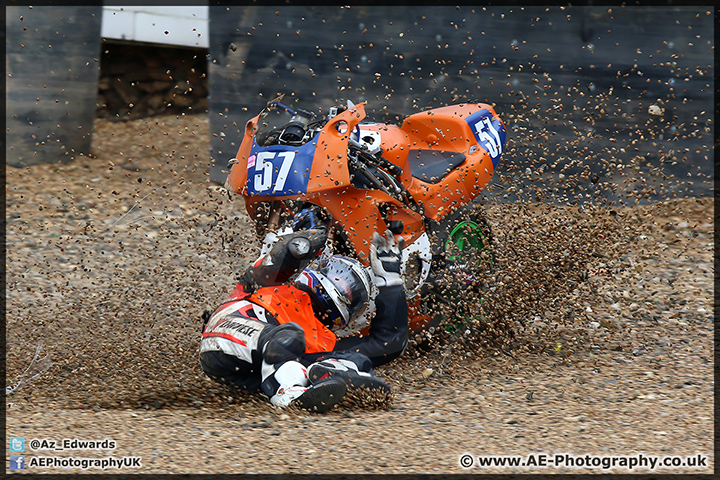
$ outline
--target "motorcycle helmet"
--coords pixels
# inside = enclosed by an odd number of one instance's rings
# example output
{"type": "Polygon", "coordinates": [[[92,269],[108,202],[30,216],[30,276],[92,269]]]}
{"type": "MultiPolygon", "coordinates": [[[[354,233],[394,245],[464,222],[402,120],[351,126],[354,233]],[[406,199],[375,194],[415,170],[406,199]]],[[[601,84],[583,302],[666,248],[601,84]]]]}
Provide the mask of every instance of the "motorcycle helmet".
{"type": "Polygon", "coordinates": [[[313,306],[317,313],[326,313],[329,317],[329,327],[339,327],[344,326],[358,318],[368,307],[371,288],[371,279],[364,266],[358,260],[336,255],[320,261],[318,264],[306,267],[295,280],[295,285],[310,294],[313,306]]]}

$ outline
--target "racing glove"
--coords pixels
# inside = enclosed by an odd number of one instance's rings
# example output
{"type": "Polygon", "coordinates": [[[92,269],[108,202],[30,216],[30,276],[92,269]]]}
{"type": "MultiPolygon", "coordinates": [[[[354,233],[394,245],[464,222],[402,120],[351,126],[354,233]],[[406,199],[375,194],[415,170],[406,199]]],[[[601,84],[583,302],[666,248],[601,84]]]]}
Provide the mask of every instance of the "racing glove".
{"type": "Polygon", "coordinates": [[[399,243],[396,243],[395,238],[392,232],[388,230],[384,238],[377,232],[375,232],[370,247],[370,264],[374,277],[374,281],[377,287],[386,287],[403,285],[404,283],[401,273],[401,252],[404,242],[404,238],[400,237],[399,243]]]}
{"type": "Polygon", "coordinates": [[[316,205],[312,205],[309,207],[305,208],[294,215],[292,226],[293,231],[308,230],[322,228],[326,228],[327,220],[326,216],[323,212],[322,208],[316,205]]]}

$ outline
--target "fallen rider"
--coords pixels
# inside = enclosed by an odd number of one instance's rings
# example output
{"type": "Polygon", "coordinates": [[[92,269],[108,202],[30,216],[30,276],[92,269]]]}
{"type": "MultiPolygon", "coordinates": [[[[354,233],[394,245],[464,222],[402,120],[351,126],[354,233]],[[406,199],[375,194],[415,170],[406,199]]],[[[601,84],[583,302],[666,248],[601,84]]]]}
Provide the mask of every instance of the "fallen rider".
{"type": "Polygon", "coordinates": [[[376,233],[370,251],[372,275],[358,260],[340,256],[334,256],[298,271],[318,256],[327,238],[326,229],[314,228],[292,234],[278,241],[269,253],[246,271],[227,300],[212,313],[206,312],[200,350],[200,363],[206,374],[217,381],[235,388],[263,392],[277,408],[295,404],[310,411],[323,412],[339,402],[347,392],[360,388],[390,393],[389,385],[374,375],[373,368],[398,358],[407,346],[408,334],[407,304],[400,269],[400,249],[390,231],[385,238],[376,233]],[[370,281],[379,289],[375,298],[376,312],[371,321],[368,335],[337,338],[332,330],[335,326],[345,325],[364,313],[367,308],[371,290],[370,281]]]}

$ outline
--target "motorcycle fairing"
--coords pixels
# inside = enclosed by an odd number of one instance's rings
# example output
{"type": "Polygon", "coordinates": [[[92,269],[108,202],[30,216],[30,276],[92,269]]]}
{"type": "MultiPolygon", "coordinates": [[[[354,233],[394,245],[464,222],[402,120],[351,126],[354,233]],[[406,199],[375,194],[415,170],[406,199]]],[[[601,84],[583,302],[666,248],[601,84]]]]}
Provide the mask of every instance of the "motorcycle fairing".
{"type": "Polygon", "coordinates": [[[299,147],[295,146],[274,145],[267,147],[261,147],[253,140],[251,151],[247,159],[247,168],[246,191],[248,195],[275,197],[280,196],[303,194],[307,192],[309,179],[317,144],[317,135],[313,140],[299,147]]]}

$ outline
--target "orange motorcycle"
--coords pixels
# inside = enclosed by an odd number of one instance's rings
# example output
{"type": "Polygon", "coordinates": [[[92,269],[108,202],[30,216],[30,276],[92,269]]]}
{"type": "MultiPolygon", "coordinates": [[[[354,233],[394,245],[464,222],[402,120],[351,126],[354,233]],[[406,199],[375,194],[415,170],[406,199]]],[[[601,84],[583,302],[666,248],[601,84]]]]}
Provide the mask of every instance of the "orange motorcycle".
{"type": "MultiPolygon", "coordinates": [[[[255,222],[257,235],[263,242],[263,256],[279,236],[293,231],[293,219],[304,212],[312,212],[313,218],[325,222],[329,228],[327,252],[353,256],[368,264],[369,245],[374,232],[390,231],[404,238],[403,261],[411,331],[416,332],[436,326],[439,321],[430,298],[447,297],[440,287],[447,271],[454,271],[453,278],[466,266],[453,251],[470,252],[470,262],[490,246],[490,227],[473,201],[488,183],[496,168],[504,147],[506,132],[504,124],[491,106],[483,103],[466,103],[431,109],[408,116],[401,125],[365,122],[365,104],[330,107],[326,115],[283,105],[279,97],[246,124],[244,138],[235,158],[230,160],[226,189],[243,196],[248,214],[255,222]]],[[[356,333],[365,327],[372,313],[372,307],[367,314],[338,334],[356,333]]]]}

